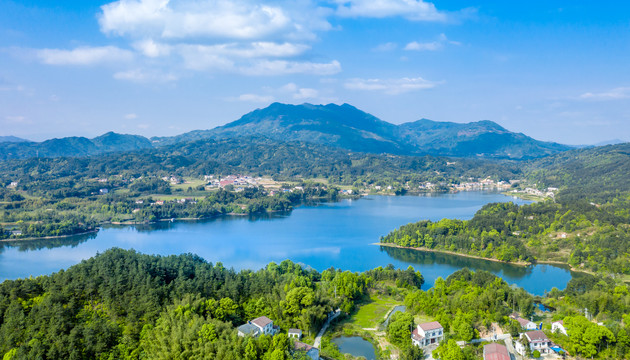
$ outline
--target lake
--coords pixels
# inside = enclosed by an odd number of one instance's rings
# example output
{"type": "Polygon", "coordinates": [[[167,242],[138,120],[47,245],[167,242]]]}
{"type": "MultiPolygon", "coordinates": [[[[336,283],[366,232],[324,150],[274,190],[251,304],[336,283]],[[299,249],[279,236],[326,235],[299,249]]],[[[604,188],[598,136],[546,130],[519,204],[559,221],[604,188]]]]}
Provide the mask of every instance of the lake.
{"type": "Polygon", "coordinates": [[[406,268],[411,265],[421,272],[425,279],[424,289],[431,287],[437,277],[445,277],[463,267],[490,271],[534,294],[542,295],[553,287],[564,289],[572,274],[568,269],[550,265],[524,267],[452,255],[383,247],[375,245],[381,236],[402,225],[423,219],[438,220],[445,218],[470,219],[485,203],[513,201],[522,205],[525,201],[495,193],[479,192],[460,192],[462,193],[425,196],[368,196],[358,200],[343,200],[339,202],[297,207],[289,214],[273,214],[261,216],[225,216],[210,220],[191,222],[162,222],[157,224],[136,226],[112,226],[103,228],[98,233],[61,239],[3,243],[0,247],[0,280],[51,274],[113,247],[136,250],[143,253],[166,255],[186,253],[195,253],[211,262],[222,262],[225,267],[260,269],[271,261],[278,262],[287,259],[310,266],[320,271],[333,267],[354,271],[362,271],[390,264],[400,268],[406,268]]]}

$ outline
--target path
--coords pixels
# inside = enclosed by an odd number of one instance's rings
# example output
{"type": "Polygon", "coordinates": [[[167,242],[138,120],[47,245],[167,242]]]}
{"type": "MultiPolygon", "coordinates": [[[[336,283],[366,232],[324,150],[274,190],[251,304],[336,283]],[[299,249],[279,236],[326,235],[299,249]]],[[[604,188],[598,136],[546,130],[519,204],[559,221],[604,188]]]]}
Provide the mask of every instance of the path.
{"type": "Polygon", "coordinates": [[[325,323],[315,339],[313,347],[320,349],[321,339],[330,324],[330,322],[336,318],[341,312],[340,309],[337,309],[332,316],[329,317],[325,323]]]}

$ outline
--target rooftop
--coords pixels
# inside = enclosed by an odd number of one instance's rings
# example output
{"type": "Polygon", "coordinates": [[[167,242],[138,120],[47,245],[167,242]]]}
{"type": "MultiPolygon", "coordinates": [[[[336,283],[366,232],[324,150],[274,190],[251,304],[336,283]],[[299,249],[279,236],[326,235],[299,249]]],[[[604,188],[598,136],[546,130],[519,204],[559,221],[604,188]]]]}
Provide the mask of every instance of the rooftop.
{"type": "Polygon", "coordinates": [[[433,322],[425,323],[417,325],[422,329],[422,330],[427,331],[444,328],[443,327],[439,322],[435,321],[433,322]]]}
{"type": "Polygon", "coordinates": [[[549,340],[544,332],[540,330],[536,330],[534,331],[526,332],[524,333],[527,338],[531,342],[550,341],[549,340]]]}
{"type": "Polygon", "coordinates": [[[484,356],[484,360],[510,360],[510,356],[505,346],[497,343],[494,343],[485,345],[483,350],[484,356]]]}
{"type": "Polygon", "coordinates": [[[251,323],[261,328],[263,328],[267,325],[274,322],[265,316],[262,316],[250,321],[252,322],[251,323]]]}
{"type": "Polygon", "coordinates": [[[237,328],[238,331],[244,334],[255,334],[260,330],[254,326],[248,323],[242,325],[237,328]]]}

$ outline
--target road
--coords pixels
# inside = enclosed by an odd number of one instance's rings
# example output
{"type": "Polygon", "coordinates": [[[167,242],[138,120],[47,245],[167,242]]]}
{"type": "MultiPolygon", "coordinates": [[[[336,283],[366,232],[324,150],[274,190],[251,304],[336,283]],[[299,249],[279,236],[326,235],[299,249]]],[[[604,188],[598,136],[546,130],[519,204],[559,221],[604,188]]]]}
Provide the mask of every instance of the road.
{"type": "Polygon", "coordinates": [[[330,316],[320,331],[315,339],[313,346],[314,347],[320,349],[321,339],[330,324],[330,322],[336,318],[341,312],[340,309],[337,309],[332,316],[330,316]]]}

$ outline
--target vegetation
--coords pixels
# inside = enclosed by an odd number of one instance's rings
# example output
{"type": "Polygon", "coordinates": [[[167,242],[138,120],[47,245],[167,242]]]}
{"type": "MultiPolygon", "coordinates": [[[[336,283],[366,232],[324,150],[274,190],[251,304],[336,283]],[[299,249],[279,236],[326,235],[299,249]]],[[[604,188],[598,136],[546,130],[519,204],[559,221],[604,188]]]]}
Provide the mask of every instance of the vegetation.
{"type": "MultiPolygon", "coordinates": [[[[267,316],[284,330],[296,327],[315,334],[325,321],[329,312],[339,307],[352,312],[356,302],[364,296],[374,281],[367,273],[359,274],[330,269],[320,273],[305,269],[288,261],[277,264],[272,263],[262,270],[237,272],[225,268],[219,263],[213,265],[194,255],[185,255],[164,257],[143,255],[118,249],[113,249],[51,276],[3,282],[0,286],[0,354],[12,354],[14,358],[69,359],[147,358],[156,359],[179,359],[214,358],[237,359],[289,359],[292,355],[286,333],[271,337],[245,338],[237,337],[235,327],[258,316],[267,316]]],[[[370,272],[396,280],[404,279],[404,271],[379,269],[370,272]]]]}

